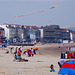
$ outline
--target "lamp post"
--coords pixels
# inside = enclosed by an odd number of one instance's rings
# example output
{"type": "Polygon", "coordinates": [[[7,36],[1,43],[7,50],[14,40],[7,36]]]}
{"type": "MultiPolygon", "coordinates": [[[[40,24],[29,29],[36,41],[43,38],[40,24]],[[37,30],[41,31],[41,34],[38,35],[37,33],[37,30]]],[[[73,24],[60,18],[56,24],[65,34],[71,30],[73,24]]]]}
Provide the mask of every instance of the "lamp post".
{"type": "MultiPolygon", "coordinates": [[[[23,40],[23,32],[22,34],[22,42],[23,40]]],[[[23,41],[23,43],[24,43],[24,42],[23,41]]]]}

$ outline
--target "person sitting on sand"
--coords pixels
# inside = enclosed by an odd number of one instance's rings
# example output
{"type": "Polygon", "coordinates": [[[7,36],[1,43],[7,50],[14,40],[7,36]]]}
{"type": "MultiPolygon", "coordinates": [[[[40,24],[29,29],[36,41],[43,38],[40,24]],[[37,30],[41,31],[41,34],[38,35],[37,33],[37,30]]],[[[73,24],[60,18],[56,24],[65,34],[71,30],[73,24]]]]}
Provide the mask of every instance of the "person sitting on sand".
{"type": "Polygon", "coordinates": [[[23,58],[19,58],[19,62],[27,62],[28,60],[23,58]]]}
{"type": "Polygon", "coordinates": [[[16,49],[14,53],[15,54],[17,54],[17,46],[16,49]]]}
{"type": "Polygon", "coordinates": [[[26,57],[28,57],[28,52],[25,53],[26,57]]]}
{"type": "Polygon", "coordinates": [[[8,54],[9,52],[7,49],[5,54],[8,54]]]}
{"type": "Polygon", "coordinates": [[[16,61],[18,59],[16,53],[15,56],[16,61]]]}
{"type": "Polygon", "coordinates": [[[55,72],[53,64],[51,64],[50,68],[50,72],[55,72]]]}
{"type": "Polygon", "coordinates": [[[14,61],[19,61],[19,59],[17,55],[15,53],[14,58],[13,62],[14,61]]]}

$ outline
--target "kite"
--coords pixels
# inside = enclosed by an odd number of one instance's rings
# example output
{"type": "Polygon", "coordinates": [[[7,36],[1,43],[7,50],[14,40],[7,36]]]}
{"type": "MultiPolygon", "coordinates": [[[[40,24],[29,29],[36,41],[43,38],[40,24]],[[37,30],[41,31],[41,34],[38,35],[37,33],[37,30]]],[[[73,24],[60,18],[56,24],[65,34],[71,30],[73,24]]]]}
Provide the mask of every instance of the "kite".
{"type": "Polygon", "coordinates": [[[13,16],[16,17],[22,17],[35,14],[38,13],[44,12],[44,11],[52,9],[58,7],[60,5],[54,5],[54,6],[45,10],[43,10],[36,12],[24,15],[13,16]]]}

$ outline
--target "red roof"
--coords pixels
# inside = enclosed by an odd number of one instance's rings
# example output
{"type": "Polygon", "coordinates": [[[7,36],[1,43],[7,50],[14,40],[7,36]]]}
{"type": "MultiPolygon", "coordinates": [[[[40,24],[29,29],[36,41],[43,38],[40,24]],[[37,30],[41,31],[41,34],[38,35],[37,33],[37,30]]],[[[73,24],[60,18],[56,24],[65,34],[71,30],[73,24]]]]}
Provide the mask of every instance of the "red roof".
{"type": "Polygon", "coordinates": [[[60,26],[58,25],[50,25],[53,26],[60,26]]]}
{"type": "Polygon", "coordinates": [[[62,31],[66,31],[68,29],[61,28],[62,31]]]}
{"type": "Polygon", "coordinates": [[[75,31],[71,31],[71,33],[75,33],[75,31]]]}

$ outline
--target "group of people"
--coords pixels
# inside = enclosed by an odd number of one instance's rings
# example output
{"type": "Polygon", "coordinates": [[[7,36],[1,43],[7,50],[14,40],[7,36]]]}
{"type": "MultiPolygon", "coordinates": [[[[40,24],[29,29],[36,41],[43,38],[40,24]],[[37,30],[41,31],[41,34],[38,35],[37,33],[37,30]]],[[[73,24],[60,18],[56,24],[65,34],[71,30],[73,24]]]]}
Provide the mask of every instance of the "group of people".
{"type": "MultiPolygon", "coordinates": [[[[4,54],[13,54],[14,58],[14,60],[19,61],[23,58],[21,56],[23,52],[23,55],[24,53],[26,57],[31,57],[32,56],[33,58],[34,54],[36,54],[35,50],[33,48],[25,50],[24,52],[22,49],[22,47],[18,48],[17,46],[15,50],[16,51],[12,50],[15,48],[11,47],[10,47],[8,51],[6,48],[6,53],[4,54]],[[14,53],[12,52],[14,51],[14,53]]],[[[23,59],[23,60],[24,60],[25,59],[23,59]]],[[[27,60],[26,59],[26,61],[27,61],[27,60]]]]}
{"type": "Polygon", "coordinates": [[[28,49],[23,52],[24,55],[25,53],[26,57],[31,57],[32,56],[33,57],[35,53],[36,55],[35,49],[34,51],[32,47],[31,49],[28,49]]]}
{"type": "MultiPolygon", "coordinates": [[[[30,49],[23,52],[22,51],[22,47],[18,48],[18,49],[17,51],[17,46],[16,49],[14,53],[14,57],[16,61],[19,57],[19,62],[21,59],[22,61],[21,55],[22,53],[26,55],[26,57],[31,57],[32,56],[33,58],[34,54],[36,54],[35,50],[33,50],[33,48],[30,49]]],[[[23,59],[23,61],[25,61],[25,59],[23,59]]],[[[26,61],[27,61],[28,60],[26,60],[26,61]]]]}
{"type": "Polygon", "coordinates": [[[17,51],[17,46],[16,49],[14,53],[14,60],[23,62],[24,61],[28,61],[28,60],[21,57],[22,51],[22,47],[18,48],[18,49],[17,51]]]}
{"type": "Polygon", "coordinates": [[[61,52],[61,59],[75,59],[75,52],[71,52],[67,51],[65,53],[61,52]]]}
{"type": "Polygon", "coordinates": [[[6,53],[4,54],[10,54],[8,53],[12,54],[13,47],[9,47],[9,50],[6,49],[6,53]]]}

